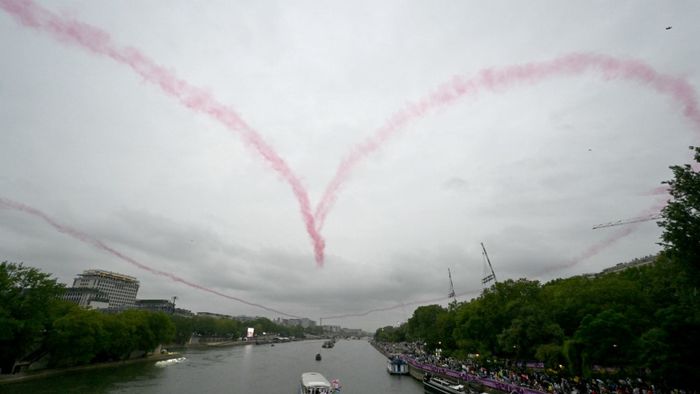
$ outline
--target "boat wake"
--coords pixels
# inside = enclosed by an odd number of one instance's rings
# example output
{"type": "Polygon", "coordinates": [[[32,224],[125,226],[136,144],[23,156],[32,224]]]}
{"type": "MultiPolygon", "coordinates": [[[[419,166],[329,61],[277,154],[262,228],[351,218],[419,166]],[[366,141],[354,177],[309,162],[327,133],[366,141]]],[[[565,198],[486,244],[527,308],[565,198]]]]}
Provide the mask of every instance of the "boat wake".
{"type": "Polygon", "coordinates": [[[165,367],[170,365],[179,363],[187,359],[184,357],[179,357],[181,358],[176,358],[172,359],[157,361],[154,365],[160,367],[165,367]]]}

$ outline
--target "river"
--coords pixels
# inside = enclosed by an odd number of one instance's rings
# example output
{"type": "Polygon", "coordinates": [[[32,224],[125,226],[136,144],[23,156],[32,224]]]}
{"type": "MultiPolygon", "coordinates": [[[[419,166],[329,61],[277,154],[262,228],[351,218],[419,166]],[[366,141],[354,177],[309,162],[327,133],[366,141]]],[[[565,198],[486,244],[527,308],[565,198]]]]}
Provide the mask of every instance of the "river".
{"type": "Polygon", "coordinates": [[[216,393],[250,394],[269,393],[297,394],[301,372],[318,371],[330,380],[337,377],[343,385],[342,393],[423,393],[422,383],[408,376],[391,376],[386,371],[386,359],[365,340],[339,340],[333,349],[321,349],[322,341],[307,341],[265,345],[250,345],[216,349],[188,350],[183,353],[186,360],[163,367],[155,366],[153,362],[135,364],[119,367],[77,372],[34,381],[0,386],[0,393],[118,393],[122,394],[141,393],[193,393],[197,394],[216,393]],[[322,360],[317,362],[314,358],[317,352],[322,354],[322,360]]]}

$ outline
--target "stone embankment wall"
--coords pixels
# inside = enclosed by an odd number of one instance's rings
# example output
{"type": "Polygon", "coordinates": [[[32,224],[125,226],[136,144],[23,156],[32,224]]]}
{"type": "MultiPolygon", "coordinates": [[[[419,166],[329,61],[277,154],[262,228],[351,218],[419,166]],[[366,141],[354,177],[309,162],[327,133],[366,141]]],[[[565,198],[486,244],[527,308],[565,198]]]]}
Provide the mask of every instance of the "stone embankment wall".
{"type": "Polygon", "coordinates": [[[141,358],[110,362],[98,363],[74,367],[57,369],[46,369],[34,372],[22,373],[7,375],[0,375],[0,385],[4,384],[37,379],[41,379],[70,372],[107,368],[145,362],[152,362],[173,359],[181,357],[183,356],[179,353],[168,353],[164,354],[154,354],[150,356],[141,358]]]}

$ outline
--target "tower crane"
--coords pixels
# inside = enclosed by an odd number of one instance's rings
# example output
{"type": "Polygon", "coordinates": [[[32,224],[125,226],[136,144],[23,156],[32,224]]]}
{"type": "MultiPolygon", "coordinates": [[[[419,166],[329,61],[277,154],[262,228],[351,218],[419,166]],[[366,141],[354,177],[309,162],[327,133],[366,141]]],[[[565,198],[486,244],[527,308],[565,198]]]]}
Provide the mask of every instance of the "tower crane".
{"type": "Polygon", "coordinates": [[[591,228],[596,229],[604,228],[621,225],[625,225],[629,224],[655,220],[662,218],[661,214],[653,214],[651,215],[621,220],[600,224],[596,225],[591,228]]]}
{"type": "Polygon", "coordinates": [[[448,296],[449,297],[453,298],[453,301],[456,305],[456,297],[452,279],[451,274],[450,268],[448,268],[448,274],[450,285],[448,296]]]}
{"type": "Polygon", "coordinates": [[[481,283],[485,285],[489,282],[493,280],[496,284],[497,282],[496,276],[489,258],[483,243],[481,243],[481,245],[483,252],[483,256],[484,256],[487,263],[491,273],[483,278],[481,283]]]}

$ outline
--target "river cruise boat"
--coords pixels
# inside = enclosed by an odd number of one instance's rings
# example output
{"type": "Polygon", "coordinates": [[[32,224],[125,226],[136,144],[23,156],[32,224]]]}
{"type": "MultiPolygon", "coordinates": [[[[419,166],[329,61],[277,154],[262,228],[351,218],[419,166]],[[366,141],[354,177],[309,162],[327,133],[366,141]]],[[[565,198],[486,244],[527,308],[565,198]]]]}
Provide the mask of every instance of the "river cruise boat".
{"type": "Polygon", "coordinates": [[[402,359],[398,357],[393,357],[388,360],[387,366],[387,370],[389,374],[396,375],[405,375],[409,374],[409,370],[408,363],[402,359]]]}
{"type": "Polygon", "coordinates": [[[458,394],[471,393],[464,385],[454,383],[442,378],[434,377],[429,373],[426,373],[423,378],[424,390],[429,393],[454,394],[458,394]]]}
{"type": "Polygon", "coordinates": [[[334,389],[329,381],[321,374],[317,372],[306,372],[301,375],[301,380],[299,394],[330,394],[339,392],[334,389]]]}

